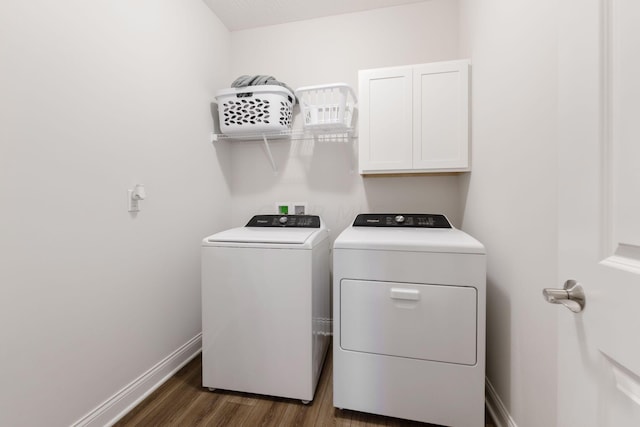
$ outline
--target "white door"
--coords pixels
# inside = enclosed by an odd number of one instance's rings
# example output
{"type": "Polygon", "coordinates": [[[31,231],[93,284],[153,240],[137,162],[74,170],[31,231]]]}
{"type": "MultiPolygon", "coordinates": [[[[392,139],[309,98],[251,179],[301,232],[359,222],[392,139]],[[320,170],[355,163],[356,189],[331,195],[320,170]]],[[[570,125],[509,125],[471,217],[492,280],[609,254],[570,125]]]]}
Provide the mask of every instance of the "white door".
{"type": "Polygon", "coordinates": [[[558,117],[560,177],[559,196],[559,219],[560,281],[574,279],[583,285],[587,305],[581,313],[573,313],[559,305],[558,427],[640,427],[640,79],[640,2],[636,0],[561,0],[559,18],[559,113],[558,117]]]}

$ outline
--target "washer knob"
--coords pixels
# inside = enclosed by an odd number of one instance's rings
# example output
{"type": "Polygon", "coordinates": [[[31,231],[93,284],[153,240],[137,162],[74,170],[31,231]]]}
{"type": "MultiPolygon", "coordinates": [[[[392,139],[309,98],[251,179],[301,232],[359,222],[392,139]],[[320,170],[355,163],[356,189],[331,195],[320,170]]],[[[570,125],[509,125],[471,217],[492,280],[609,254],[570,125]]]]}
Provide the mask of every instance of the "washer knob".
{"type": "Polygon", "coordinates": [[[279,223],[283,225],[287,223],[288,222],[288,218],[285,216],[283,216],[279,218],[279,223]]]}
{"type": "Polygon", "coordinates": [[[396,223],[404,223],[405,219],[405,217],[401,215],[397,215],[396,217],[395,215],[395,219],[394,217],[396,223]]]}

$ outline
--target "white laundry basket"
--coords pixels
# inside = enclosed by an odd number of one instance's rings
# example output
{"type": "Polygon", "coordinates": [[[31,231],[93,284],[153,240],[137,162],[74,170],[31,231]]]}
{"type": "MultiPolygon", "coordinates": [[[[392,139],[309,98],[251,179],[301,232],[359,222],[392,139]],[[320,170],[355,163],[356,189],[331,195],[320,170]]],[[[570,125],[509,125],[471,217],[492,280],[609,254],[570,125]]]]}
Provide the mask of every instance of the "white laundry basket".
{"type": "Polygon", "coordinates": [[[352,125],[352,121],[357,100],[355,93],[349,85],[342,83],[329,84],[301,87],[295,91],[296,96],[300,104],[303,120],[304,128],[319,129],[338,130],[350,128],[352,125]]]}
{"type": "Polygon", "coordinates": [[[291,129],[292,123],[292,112],[295,101],[293,93],[285,87],[277,85],[258,85],[239,88],[231,88],[218,91],[216,97],[220,122],[220,131],[227,135],[239,135],[244,134],[278,132],[291,129]]]}

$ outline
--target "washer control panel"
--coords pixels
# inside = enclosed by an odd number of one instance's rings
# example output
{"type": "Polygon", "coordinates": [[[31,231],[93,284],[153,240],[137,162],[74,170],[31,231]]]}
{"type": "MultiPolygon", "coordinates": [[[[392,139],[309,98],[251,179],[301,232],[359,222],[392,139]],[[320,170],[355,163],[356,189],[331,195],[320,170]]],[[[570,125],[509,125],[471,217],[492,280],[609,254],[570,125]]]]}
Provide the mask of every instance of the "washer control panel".
{"type": "Polygon", "coordinates": [[[354,227],[400,227],[423,228],[453,228],[444,215],[436,214],[358,214],[353,224],[354,227]]]}
{"type": "Polygon", "coordinates": [[[320,228],[320,217],[313,215],[255,215],[246,225],[246,227],[278,227],[301,228],[320,228]]]}

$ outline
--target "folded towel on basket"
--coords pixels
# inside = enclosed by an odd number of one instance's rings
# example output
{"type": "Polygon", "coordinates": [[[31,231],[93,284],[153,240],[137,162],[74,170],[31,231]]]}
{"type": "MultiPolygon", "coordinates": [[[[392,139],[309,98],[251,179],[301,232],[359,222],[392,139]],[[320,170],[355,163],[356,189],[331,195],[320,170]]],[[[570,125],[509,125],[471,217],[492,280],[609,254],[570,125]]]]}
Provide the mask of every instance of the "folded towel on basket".
{"type": "Polygon", "coordinates": [[[251,76],[247,75],[242,75],[233,82],[231,86],[234,87],[242,87],[262,85],[276,85],[283,86],[291,92],[295,100],[295,95],[293,90],[284,83],[277,80],[275,77],[266,75],[255,75],[251,76]]]}

